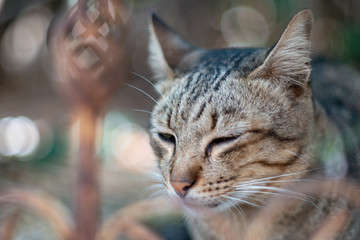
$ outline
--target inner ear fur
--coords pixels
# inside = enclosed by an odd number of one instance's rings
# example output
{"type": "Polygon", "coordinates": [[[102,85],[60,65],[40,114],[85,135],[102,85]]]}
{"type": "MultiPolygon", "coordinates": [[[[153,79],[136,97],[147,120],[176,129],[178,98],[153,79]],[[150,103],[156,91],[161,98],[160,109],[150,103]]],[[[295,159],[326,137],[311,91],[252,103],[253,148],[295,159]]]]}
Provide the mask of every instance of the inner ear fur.
{"type": "Polygon", "coordinates": [[[270,51],[263,64],[253,71],[249,76],[249,78],[253,78],[269,80],[288,87],[294,96],[301,95],[305,87],[309,86],[311,68],[310,65],[311,41],[310,40],[313,17],[310,10],[303,10],[294,16],[278,41],[270,51]]]}

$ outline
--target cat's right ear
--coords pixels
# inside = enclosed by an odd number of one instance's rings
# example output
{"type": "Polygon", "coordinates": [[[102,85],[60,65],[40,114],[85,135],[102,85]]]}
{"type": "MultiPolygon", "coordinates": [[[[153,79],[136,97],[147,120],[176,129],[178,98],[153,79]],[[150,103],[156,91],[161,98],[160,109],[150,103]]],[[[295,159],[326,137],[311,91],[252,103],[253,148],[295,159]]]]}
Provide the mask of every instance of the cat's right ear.
{"type": "Polygon", "coordinates": [[[185,56],[193,50],[194,50],[194,47],[186,41],[174,31],[164,23],[154,14],[153,14],[151,19],[149,28],[150,32],[149,41],[149,64],[154,74],[154,77],[158,80],[170,80],[174,78],[174,72],[181,62],[185,56]]]}
{"type": "Polygon", "coordinates": [[[310,71],[311,73],[310,61],[311,43],[310,39],[313,17],[310,10],[304,10],[296,14],[290,22],[282,35],[270,52],[266,58],[263,64],[250,74],[249,78],[258,78],[269,79],[280,84],[284,84],[290,86],[298,86],[305,87],[310,80],[310,71]]]}

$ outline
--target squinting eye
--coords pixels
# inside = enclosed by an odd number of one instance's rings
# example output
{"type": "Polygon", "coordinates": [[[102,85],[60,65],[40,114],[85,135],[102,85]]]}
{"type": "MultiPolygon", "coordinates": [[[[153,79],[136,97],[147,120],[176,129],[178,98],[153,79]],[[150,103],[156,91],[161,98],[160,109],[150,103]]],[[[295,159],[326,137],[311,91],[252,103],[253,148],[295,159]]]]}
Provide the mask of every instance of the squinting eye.
{"type": "Polygon", "coordinates": [[[172,143],[174,144],[176,140],[175,141],[175,136],[171,135],[172,134],[162,133],[158,133],[158,135],[160,138],[162,140],[167,142],[172,143]]]}
{"type": "Polygon", "coordinates": [[[232,136],[230,137],[226,137],[213,139],[208,145],[206,148],[206,154],[209,155],[210,155],[211,151],[214,146],[228,143],[233,141],[237,139],[240,136],[232,136]]]}

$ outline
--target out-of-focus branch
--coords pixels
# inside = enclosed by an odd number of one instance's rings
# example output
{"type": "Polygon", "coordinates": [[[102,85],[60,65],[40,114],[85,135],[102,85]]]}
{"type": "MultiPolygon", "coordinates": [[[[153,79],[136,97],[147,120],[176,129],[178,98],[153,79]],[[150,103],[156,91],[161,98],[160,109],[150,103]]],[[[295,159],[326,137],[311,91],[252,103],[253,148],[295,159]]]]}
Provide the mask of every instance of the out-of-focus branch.
{"type": "MultiPolygon", "coordinates": [[[[338,199],[342,199],[353,206],[360,208],[360,186],[343,180],[331,180],[328,179],[324,180],[318,180],[300,183],[291,188],[290,190],[297,193],[317,198],[326,198],[334,200],[338,199]]],[[[248,227],[244,240],[263,240],[267,239],[273,225],[281,215],[280,213],[285,212],[301,200],[295,199],[291,199],[284,197],[276,196],[264,207],[254,219],[254,220],[248,227]]],[[[331,236],[338,234],[339,232],[346,223],[349,217],[346,210],[338,210],[340,211],[329,216],[314,234],[312,240],[326,240],[330,233],[331,236]],[[327,233],[327,232],[330,227],[331,231],[327,233]]]]}
{"type": "Polygon", "coordinates": [[[15,205],[22,208],[28,209],[36,214],[46,220],[59,237],[64,240],[73,240],[72,235],[73,230],[69,215],[67,213],[66,209],[55,199],[47,195],[32,191],[28,190],[16,189],[12,189],[0,192],[0,204],[10,204],[15,205]]]}
{"type": "Polygon", "coordinates": [[[341,231],[349,222],[349,212],[345,210],[340,210],[333,213],[321,224],[319,228],[312,237],[311,240],[321,240],[336,239],[336,238],[341,231]]]}
{"type": "Polygon", "coordinates": [[[159,236],[150,229],[136,220],[128,217],[124,217],[116,220],[117,221],[116,226],[116,228],[112,228],[105,231],[96,239],[101,240],[116,240],[118,236],[123,235],[127,236],[131,239],[142,240],[163,240],[163,238],[159,236]]]}
{"type": "Polygon", "coordinates": [[[99,170],[98,159],[96,155],[97,126],[105,110],[107,103],[122,81],[121,77],[123,72],[125,32],[124,22],[122,16],[124,8],[121,1],[113,0],[79,0],[67,14],[62,24],[58,26],[58,30],[52,40],[50,45],[56,72],[55,77],[58,81],[59,88],[71,105],[73,112],[73,117],[79,124],[78,159],[76,165],[77,178],[75,188],[76,188],[75,207],[76,240],[93,240],[96,234],[99,223],[100,209],[100,195],[98,174],[99,170]]]}
{"type": "Polygon", "coordinates": [[[92,109],[83,107],[74,114],[79,123],[79,145],[77,167],[76,204],[75,220],[76,224],[76,240],[89,240],[94,239],[99,223],[99,206],[100,200],[98,171],[99,167],[98,160],[96,156],[96,148],[95,144],[96,140],[96,131],[98,116],[92,109]]]}
{"type": "Polygon", "coordinates": [[[161,240],[162,238],[158,236],[146,227],[140,223],[140,221],[149,218],[157,216],[171,215],[180,216],[180,209],[176,208],[169,200],[145,200],[133,204],[122,209],[116,213],[106,221],[100,230],[97,236],[96,240],[115,240],[121,233],[125,234],[129,236],[133,239],[137,239],[142,240],[142,239],[161,240]]]}
{"type": "Polygon", "coordinates": [[[0,230],[0,239],[3,240],[12,240],[13,238],[13,234],[20,215],[19,209],[16,210],[10,213],[2,227],[2,233],[0,230]]]}

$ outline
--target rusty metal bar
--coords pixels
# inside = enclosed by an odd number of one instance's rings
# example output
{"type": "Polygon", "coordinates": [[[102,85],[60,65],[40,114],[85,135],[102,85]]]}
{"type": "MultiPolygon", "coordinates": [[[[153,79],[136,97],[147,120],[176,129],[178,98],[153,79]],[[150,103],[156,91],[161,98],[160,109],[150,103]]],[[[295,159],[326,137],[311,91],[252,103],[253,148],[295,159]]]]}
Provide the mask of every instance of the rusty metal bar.
{"type": "Polygon", "coordinates": [[[99,222],[99,216],[100,212],[99,207],[100,196],[99,187],[99,167],[98,160],[96,157],[96,148],[95,144],[96,140],[96,131],[98,115],[94,110],[85,106],[76,113],[77,120],[79,121],[79,142],[78,159],[76,169],[77,174],[76,185],[75,216],[76,230],[76,240],[93,240],[95,237],[99,222]]]}
{"type": "Polygon", "coordinates": [[[73,233],[72,222],[68,213],[68,212],[58,200],[52,197],[45,194],[34,191],[27,190],[21,189],[8,189],[10,190],[5,190],[0,193],[0,204],[10,204],[15,205],[22,209],[26,209],[30,210],[47,221],[57,235],[63,240],[73,240],[73,233]]]}
{"type": "Polygon", "coordinates": [[[0,232],[0,239],[3,240],[9,240],[13,239],[13,234],[15,230],[20,214],[19,209],[16,210],[10,213],[2,227],[2,232],[0,232]]]}

